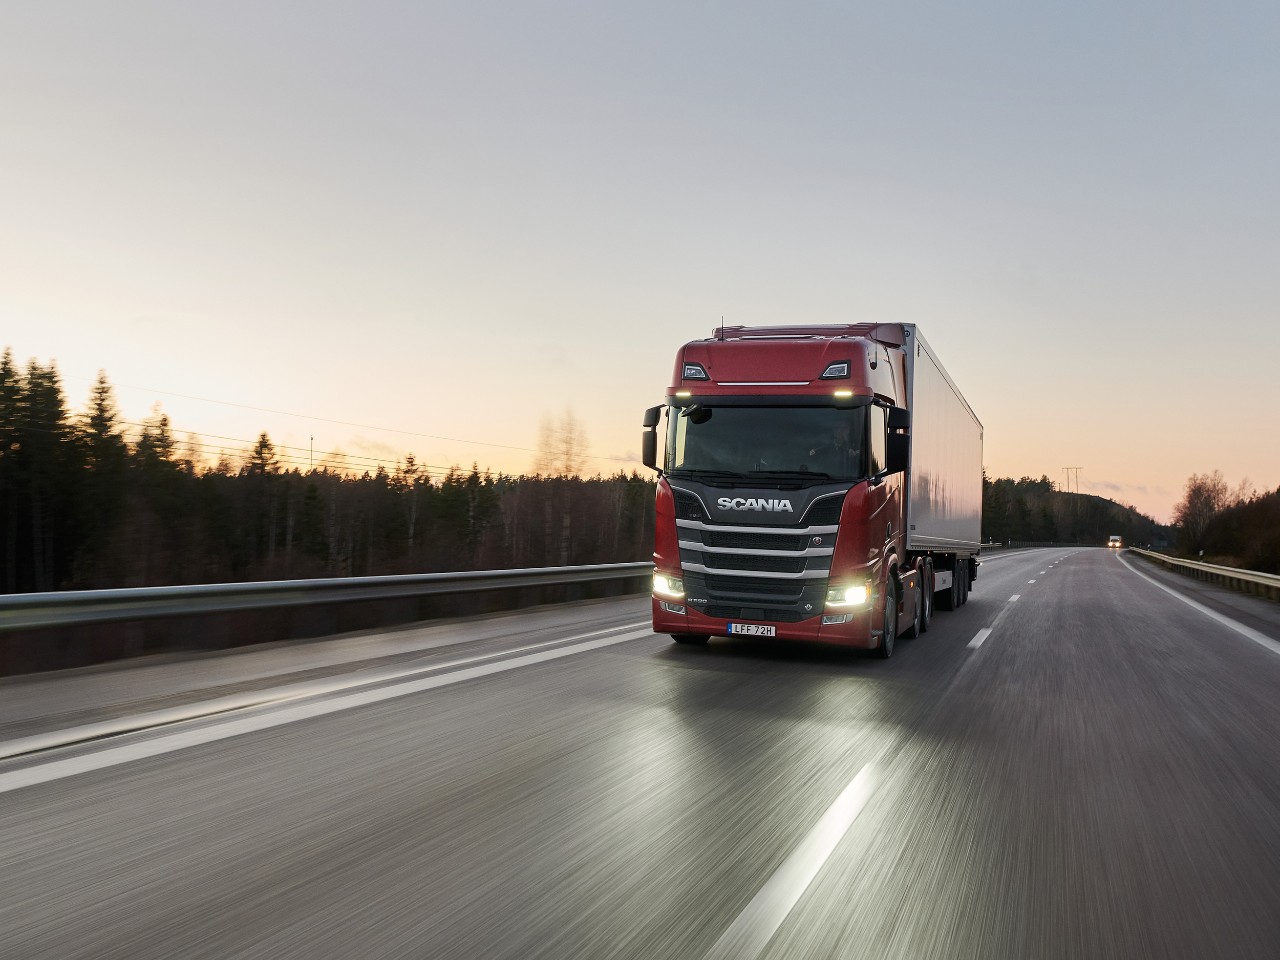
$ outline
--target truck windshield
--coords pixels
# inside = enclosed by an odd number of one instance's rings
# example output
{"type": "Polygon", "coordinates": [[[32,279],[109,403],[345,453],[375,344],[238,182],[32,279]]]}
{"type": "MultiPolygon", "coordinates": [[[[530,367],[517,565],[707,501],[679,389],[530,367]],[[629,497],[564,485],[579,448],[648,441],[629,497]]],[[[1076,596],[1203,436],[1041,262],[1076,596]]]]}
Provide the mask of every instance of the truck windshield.
{"type": "Polygon", "coordinates": [[[722,479],[765,480],[782,478],[803,480],[806,474],[820,480],[859,480],[866,475],[864,448],[865,408],[816,407],[717,407],[702,405],[692,408],[669,407],[666,456],[667,472],[678,475],[704,473],[722,479]]]}

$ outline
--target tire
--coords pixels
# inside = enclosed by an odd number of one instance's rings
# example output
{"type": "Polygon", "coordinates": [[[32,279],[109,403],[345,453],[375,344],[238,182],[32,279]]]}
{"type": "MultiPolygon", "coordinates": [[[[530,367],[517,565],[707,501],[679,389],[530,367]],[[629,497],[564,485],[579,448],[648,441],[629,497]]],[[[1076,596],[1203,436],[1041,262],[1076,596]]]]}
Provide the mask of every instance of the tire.
{"type": "Polygon", "coordinates": [[[945,611],[952,611],[958,608],[959,604],[959,592],[958,587],[959,579],[959,574],[957,570],[953,568],[952,573],[952,582],[950,586],[947,590],[939,592],[935,597],[938,601],[938,606],[945,611]]]}
{"type": "Polygon", "coordinates": [[[902,634],[907,639],[917,639],[922,632],[923,609],[925,604],[924,597],[925,592],[922,581],[918,580],[916,589],[913,591],[915,599],[913,620],[902,634]]]}
{"type": "Polygon", "coordinates": [[[889,579],[889,585],[890,591],[885,596],[883,633],[881,642],[875,651],[877,656],[881,659],[888,659],[893,655],[897,633],[897,613],[898,599],[896,590],[892,586],[894,578],[892,572],[889,579]]]}
{"type": "Polygon", "coordinates": [[[932,589],[933,579],[933,567],[931,562],[926,561],[922,573],[922,609],[920,629],[921,634],[927,632],[931,623],[934,610],[935,594],[932,589]]]}
{"type": "Polygon", "coordinates": [[[674,641],[679,644],[690,645],[700,645],[707,644],[710,639],[708,635],[676,634],[670,635],[674,641]]]}

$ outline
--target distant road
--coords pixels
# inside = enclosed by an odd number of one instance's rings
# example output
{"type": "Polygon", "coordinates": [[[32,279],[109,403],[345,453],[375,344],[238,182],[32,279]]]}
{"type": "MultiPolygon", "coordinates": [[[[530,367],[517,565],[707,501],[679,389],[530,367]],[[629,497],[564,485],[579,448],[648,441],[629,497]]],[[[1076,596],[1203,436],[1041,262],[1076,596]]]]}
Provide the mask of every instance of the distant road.
{"type": "Polygon", "coordinates": [[[1280,957],[1280,623],[1276,605],[1222,593],[1101,548],[1017,551],[988,558],[969,602],[883,662],[838,651],[713,640],[707,648],[679,647],[647,631],[647,600],[597,602],[398,633],[0,682],[0,745],[26,743],[36,751],[0,760],[0,958],[640,958],[1264,958],[1280,957]],[[91,739],[103,724],[137,731],[91,739]]]}

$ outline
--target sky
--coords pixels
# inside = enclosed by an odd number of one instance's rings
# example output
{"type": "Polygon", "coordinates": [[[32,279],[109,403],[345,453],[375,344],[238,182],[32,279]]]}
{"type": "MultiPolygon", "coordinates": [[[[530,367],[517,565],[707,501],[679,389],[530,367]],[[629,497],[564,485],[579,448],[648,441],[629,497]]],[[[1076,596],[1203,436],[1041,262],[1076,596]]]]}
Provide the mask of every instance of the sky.
{"type": "Polygon", "coordinates": [[[542,420],[572,411],[588,439],[592,472],[637,467],[641,411],[663,399],[677,347],[720,324],[916,322],[984,424],[987,473],[1051,478],[1124,503],[1167,521],[1189,475],[1220,469],[1231,484],[1280,487],[1280,56],[1280,7],[1273,3],[967,3],[364,2],[66,3],[0,5],[0,349],[58,364],[72,408],[82,408],[98,369],[107,371],[126,421],[141,422],[159,403],[180,436],[237,452],[264,430],[293,457],[342,451],[354,467],[413,455],[423,464],[528,471],[542,420]]]}

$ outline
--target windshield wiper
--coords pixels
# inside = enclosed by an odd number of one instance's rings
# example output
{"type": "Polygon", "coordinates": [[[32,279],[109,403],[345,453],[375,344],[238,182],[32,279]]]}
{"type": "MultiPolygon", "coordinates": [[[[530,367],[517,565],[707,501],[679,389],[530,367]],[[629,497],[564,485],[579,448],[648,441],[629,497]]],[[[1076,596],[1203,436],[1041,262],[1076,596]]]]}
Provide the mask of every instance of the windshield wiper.
{"type": "Polygon", "coordinates": [[[668,476],[687,476],[697,478],[703,478],[736,481],[745,480],[745,475],[739,472],[724,470],[714,470],[689,468],[668,471],[668,476]]]}
{"type": "Polygon", "coordinates": [[[795,470],[763,470],[750,472],[750,477],[781,482],[798,482],[805,486],[820,483],[830,482],[835,479],[831,474],[819,471],[795,470]]]}

